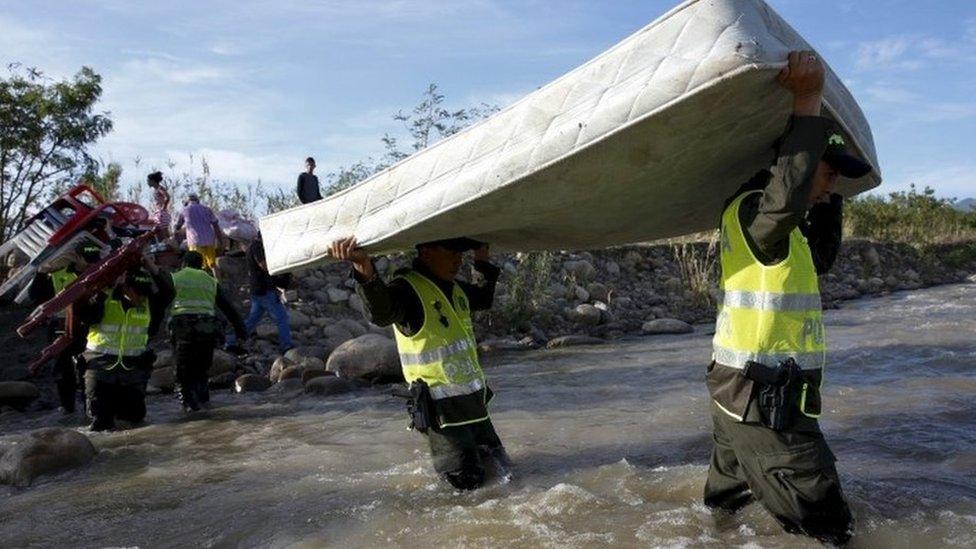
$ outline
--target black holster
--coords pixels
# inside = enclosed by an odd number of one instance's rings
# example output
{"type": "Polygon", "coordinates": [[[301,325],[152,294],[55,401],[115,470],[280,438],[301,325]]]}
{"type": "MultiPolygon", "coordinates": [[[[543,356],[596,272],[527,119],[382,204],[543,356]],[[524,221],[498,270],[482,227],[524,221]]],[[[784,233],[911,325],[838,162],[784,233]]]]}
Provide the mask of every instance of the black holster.
{"type": "Polygon", "coordinates": [[[764,425],[776,431],[782,431],[793,426],[799,406],[799,399],[803,383],[802,371],[793,358],[788,358],[773,368],[750,360],[742,370],[742,375],[754,382],[752,395],[759,409],[761,418],[764,425]]]}
{"type": "Polygon", "coordinates": [[[407,410],[411,420],[409,429],[424,433],[434,425],[434,405],[433,400],[430,394],[429,387],[423,380],[418,380],[410,383],[406,388],[393,388],[392,395],[398,397],[407,399],[407,410]]]}

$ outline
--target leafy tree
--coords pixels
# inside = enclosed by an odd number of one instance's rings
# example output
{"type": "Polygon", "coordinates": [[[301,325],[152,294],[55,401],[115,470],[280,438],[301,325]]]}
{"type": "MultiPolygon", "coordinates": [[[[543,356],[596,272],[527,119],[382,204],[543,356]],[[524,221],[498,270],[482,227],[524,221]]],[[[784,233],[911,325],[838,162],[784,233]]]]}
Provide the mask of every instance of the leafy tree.
{"type": "Polygon", "coordinates": [[[102,94],[101,77],[89,67],[83,67],[72,79],[54,82],[37,69],[10,64],[7,78],[0,79],[0,241],[6,240],[22,228],[24,221],[32,215],[39,199],[55,189],[62,188],[86,172],[92,172],[96,163],[88,152],[88,147],[113,129],[108,113],[93,113],[94,107],[102,94]]]}
{"type": "Polygon", "coordinates": [[[88,172],[84,175],[83,180],[86,182],[107,201],[114,201],[121,200],[120,191],[120,187],[122,172],[122,168],[120,164],[115,162],[110,162],[103,167],[97,164],[91,167],[88,172]]]}

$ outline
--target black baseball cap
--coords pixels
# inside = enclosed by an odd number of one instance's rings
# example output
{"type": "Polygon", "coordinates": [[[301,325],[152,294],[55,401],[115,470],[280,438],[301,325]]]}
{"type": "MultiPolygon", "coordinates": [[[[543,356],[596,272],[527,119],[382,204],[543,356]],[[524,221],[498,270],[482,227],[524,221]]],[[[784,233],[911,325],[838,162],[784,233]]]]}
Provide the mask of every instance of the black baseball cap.
{"type": "Polygon", "coordinates": [[[839,127],[835,124],[828,135],[827,147],[822,157],[824,161],[837,171],[841,176],[852,179],[857,179],[868,175],[873,169],[870,164],[860,159],[848,145],[847,141],[839,127]]]}
{"type": "Polygon", "coordinates": [[[131,288],[137,293],[144,296],[149,296],[152,292],[152,278],[142,267],[128,270],[125,277],[125,285],[131,288]]]}
{"type": "Polygon", "coordinates": [[[85,242],[77,245],[75,249],[75,253],[89,263],[93,263],[98,262],[101,258],[101,247],[93,243],[85,242]]]}
{"type": "Polygon", "coordinates": [[[485,243],[466,237],[456,237],[458,238],[443,239],[421,243],[416,245],[417,250],[423,247],[435,247],[439,246],[457,252],[464,252],[482,247],[485,243]]]}

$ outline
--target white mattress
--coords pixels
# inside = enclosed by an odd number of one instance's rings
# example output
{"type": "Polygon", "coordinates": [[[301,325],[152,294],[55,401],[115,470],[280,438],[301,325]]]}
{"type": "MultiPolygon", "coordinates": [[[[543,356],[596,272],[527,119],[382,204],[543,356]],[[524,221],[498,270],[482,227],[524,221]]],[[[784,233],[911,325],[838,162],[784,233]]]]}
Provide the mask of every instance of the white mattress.
{"type": "MultiPolygon", "coordinates": [[[[790,112],[790,95],[774,81],[790,49],[813,49],[762,0],[689,0],[599,56],[489,118],[410,157],[350,189],[317,202],[267,216],[260,220],[269,268],[276,273],[310,266],[328,260],[327,248],[334,239],[353,234],[369,251],[384,252],[413,248],[415,243],[464,235],[491,243],[495,250],[590,249],[680,235],[716,227],[724,199],[756,171],[771,164],[773,141],[782,133],[790,112]]],[[[825,99],[827,113],[842,124],[857,150],[876,170],[868,177],[839,184],[849,195],[881,184],[872,136],[864,115],[837,75],[828,69],[825,99]]]]}

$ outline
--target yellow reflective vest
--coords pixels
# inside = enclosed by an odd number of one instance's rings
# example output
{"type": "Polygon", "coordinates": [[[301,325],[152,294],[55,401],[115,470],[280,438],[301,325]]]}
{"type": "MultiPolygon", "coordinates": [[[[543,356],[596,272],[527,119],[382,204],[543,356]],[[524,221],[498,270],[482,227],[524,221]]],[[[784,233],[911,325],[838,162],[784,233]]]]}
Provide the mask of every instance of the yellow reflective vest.
{"type": "MultiPolygon", "coordinates": [[[[772,366],[792,356],[804,371],[804,378],[815,380],[817,389],[822,381],[826,347],[818,279],[809,245],[799,229],[795,228],[789,235],[789,251],[785,259],[773,265],[766,265],[757,259],[748,244],[740,219],[739,208],[745,198],[760,191],[742,194],[731,202],[723,214],[721,232],[721,296],[713,344],[713,358],[716,363],[741,370],[749,360],[772,366]]],[[[800,408],[809,416],[819,415],[819,402],[815,414],[806,406],[806,395],[810,388],[806,382],[803,387],[800,408]]],[[[728,413],[736,417],[735,413],[723,408],[728,413]]]]}
{"type": "Polygon", "coordinates": [[[195,314],[214,315],[215,304],[217,293],[217,282],[215,278],[203,270],[191,268],[184,268],[172,274],[175,291],[172,314],[177,315],[195,314]]]}
{"type": "Polygon", "coordinates": [[[104,313],[99,323],[90,327],[88,332],[86,350],[90,352],[113,356],[117,358],[115,365],[122,364],[123,368],[130,369],[123,364],[123,358],[139,356],[146,350],[149,338],[150,312],[148,305],[134,306],[125,311],[120,301],[109,297],[104,304],[104,313]]]}
{"type": "Polygon", "coordinates": [[[404,376],[408,382],[422,380],[428,384],[436,409],[438,426],[443,427],[471,424],[488,419],[487,404],[490,399],[490,393],[478,359],[476,342],[467,298],[460,286],[454,284],[450,300],[435,283],[415,271],[407,271],[397,276],[410,284],[423,304],[424,316],[423,326],[413,335],[406,335],[395,325],[395,335],[404,376]]]}
{"type": "Polygon", "coordinates": [[[66,267],[50,273],[51,279],[55,294],[59,293],[72,282],[78,278],[78,275],[66,267]]]}

